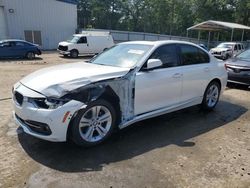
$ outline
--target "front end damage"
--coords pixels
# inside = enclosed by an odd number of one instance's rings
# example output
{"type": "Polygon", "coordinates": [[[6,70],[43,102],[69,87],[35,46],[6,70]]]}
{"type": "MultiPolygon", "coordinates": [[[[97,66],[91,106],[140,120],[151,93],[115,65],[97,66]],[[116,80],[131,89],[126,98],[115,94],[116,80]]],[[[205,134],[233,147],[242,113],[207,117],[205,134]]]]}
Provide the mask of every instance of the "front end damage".
{"type": "MultiPolygon", "coordinates": [[[[134,117],[134,97],[135,77],[135,69],[129,71],[126,75],[118,78],[115,78],[99,81],[85,85],[81,87],[79,81],[75,82],[76,87],[78,88],[68,92],[60,97],[62,99],[70,100],[68,99],[79,101],[83,103],[87,106],[89,103],[99,99],[107,95],[111,97],[109,102],[114,104],[118,101],[119,108],[119,112],[117,112],[120,118],[119,127],[122,128],[122,125],[128,121],[132,120],[134,117]]],[[[71,82],[71,87],[73,87],[73,82],[71,82]]],[[[62,94],[66,92],[62,91],[62,94]]],[[[61,86],[64,87],[66,86],[61,86]]]]}
{"type": "Polygon", "coordinates": [[[14,111],[14,118],[17,124],[21,126],[25,132],[36,137],[46,140],[59,142],[67,140],[67,133],[69,125],[77,114],[79,110],[86,108],[88,104],[94,101],[108,96],[109,102],[113,104],[119,118],[118,127],[122,128],[124,124],[134,118],[134,98],[135,76],[135,70],[133,69],[123,76],[92,82],[86,80],[86,78],[73,80],[59,84],[52,85],[40,92],[35,91],[20,83],[14,87],[13,93],[14,111]],[[20,93],[23,95],[23,101],[21,105],[17,103],[17,100],[15,94],[20,93]],[[68,101],[61,104],[59,103],[49,105],[49,103],[53,103],[53,101],[68,101]]]}

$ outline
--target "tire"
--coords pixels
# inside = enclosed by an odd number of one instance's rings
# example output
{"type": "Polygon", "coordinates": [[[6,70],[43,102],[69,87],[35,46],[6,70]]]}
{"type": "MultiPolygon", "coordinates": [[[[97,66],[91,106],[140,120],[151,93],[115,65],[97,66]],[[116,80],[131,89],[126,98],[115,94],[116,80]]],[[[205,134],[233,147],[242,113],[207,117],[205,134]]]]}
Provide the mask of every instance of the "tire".
{"type": "Polygon", "coordinates": [[[204,94],[203,99],[201,106],[203,110],[208,111],[212,111],[216,106],[219,100],[221,88],[220,84],[216,81],[212,81],[207,87],[204,94]]]}
{"type": "Polygon", "coordinates": [[[72,50],[71,52],[70,50],[70,56],[73,58],[77,58],[79,54],[80,53],[76,50],[72,50]]]}
{"type": "Polygon", "coordinates": [[[73,122],[71,129],[71,133],[70,137],[71,139],[75,144],[80,146],[87,147],[93,146],[99,144],[103,142],[108,138],[110,137],[113,132],[116,125],[116,115],[114,107],[108,102],[104,100],[98,100],[93,102],[92,102],[88,105],[86,109],[80,110],[74,119],[73,122]],[[95,115],[97,112],[97,116],[95,115]]]}
{"type": "Polygon", "coordinates": [[[29,52],[26,54],[26,58],[30,60],[36,59],[35,58],[35,53],[33,52],[29,52]]]}

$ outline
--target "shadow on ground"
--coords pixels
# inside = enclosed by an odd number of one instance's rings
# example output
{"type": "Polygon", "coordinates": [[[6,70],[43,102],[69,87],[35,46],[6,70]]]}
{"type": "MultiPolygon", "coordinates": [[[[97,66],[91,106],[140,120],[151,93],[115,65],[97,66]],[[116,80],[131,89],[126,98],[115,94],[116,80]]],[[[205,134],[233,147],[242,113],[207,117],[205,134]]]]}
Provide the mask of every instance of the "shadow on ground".
{"type": "Polygon", "coordinates": [[[221,100],[214,112],[206,113],[200,111],[198,107],[188,108],[180,111],[137,123],[126,129],[117,133],[105,143],[92,148],[81,148],[69,143],[52,143],[36,139],[24,133],[19,134],[18,137],[21,145],[28,155],[36,161],[50,168],[65,172],[81,172],[102,170],[102,167],[107,164],[132,158],[158,148],[167,147],[172,144],[182,147],[193,147],[195,143],[188,140],[205,133],[213,130],[219,127],[224,126],[238,118],[248,110],[241,106],[227,102],[221,100]]]}
{"type": "Polygon", "coordinates": [[[231,89],[237,89],[241,90],[250,91],[250,86],[244,85],[239,84],[227,83],[228,88],[231,89]]]}
{"type": "Polygon", "coordinates": [[[44,59],[41,57],[35,57],[34,59],[30,59],[30,60],[26,58],[0,58],[0,62],[17,61],[15,62],[24,61],[39,61],[44,59]]]}

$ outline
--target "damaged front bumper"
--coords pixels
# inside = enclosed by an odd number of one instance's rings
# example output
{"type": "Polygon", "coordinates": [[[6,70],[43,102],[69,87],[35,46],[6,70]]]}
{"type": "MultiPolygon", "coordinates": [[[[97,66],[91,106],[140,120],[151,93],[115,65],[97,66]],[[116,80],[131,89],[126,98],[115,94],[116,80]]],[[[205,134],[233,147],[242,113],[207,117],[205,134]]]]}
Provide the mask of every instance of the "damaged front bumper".
{"type": "Polygon", "coordinates": [[[67,132],[69,124],[73,116],[78,110],[86,107],[83,102],[72,100],[59,107],[55,109],[45,109],[39,108],[32,103],[27,99],[30,97],[44,97],[22,85],[20,85],[15,89],[13,90],[14,118],[17,125],[21,126],[26,133],[41,139],[57,142],[63,142],[67,140],[67,132]],[[15,93],[19,93],[19,100],[16,99],[15,93]],[[21,102],[20,96],[24,96],[21,102]]]}

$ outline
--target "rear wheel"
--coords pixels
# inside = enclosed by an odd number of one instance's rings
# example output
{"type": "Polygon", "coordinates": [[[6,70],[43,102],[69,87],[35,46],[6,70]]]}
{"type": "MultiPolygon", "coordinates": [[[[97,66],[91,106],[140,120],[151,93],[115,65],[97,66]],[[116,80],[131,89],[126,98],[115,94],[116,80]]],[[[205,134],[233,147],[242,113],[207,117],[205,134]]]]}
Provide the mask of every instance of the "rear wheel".
{"type": "Polygon", "coordinates": [[[29,52],[26,54],[26,58],[30,60],[34,59],[35,57],[35,53],[33,52],[29,52]]]}
{"type": "Polygon", "coordinates": [[[210,83],[207,88],[204,94],[202,104],[202,108],[207,111],[210,111],[214,109],[217,104],[219,99],[220,93],[221,88],[219,83],[215,81],[214,81],[210,83]]]}
{"type": "Polygon", "coordinates": [[[93,146],[103,142],[104,141],[111,135],[114,129],[116,121],[116,116],[115,111],[112,105],[108,102],[104,100],[97,100],[88,105],[86,109],[79,111],[79,112],[74,120],[73,124],[71,137],[75,144],[82,146],[88,147],[89,146],[93,146]]]}
{"type": "Polygon", "coordinates": [[[77,50],[73,50],[70,52],[70,56],[73,58],[77,58],[79,54],[77,50]]]}

